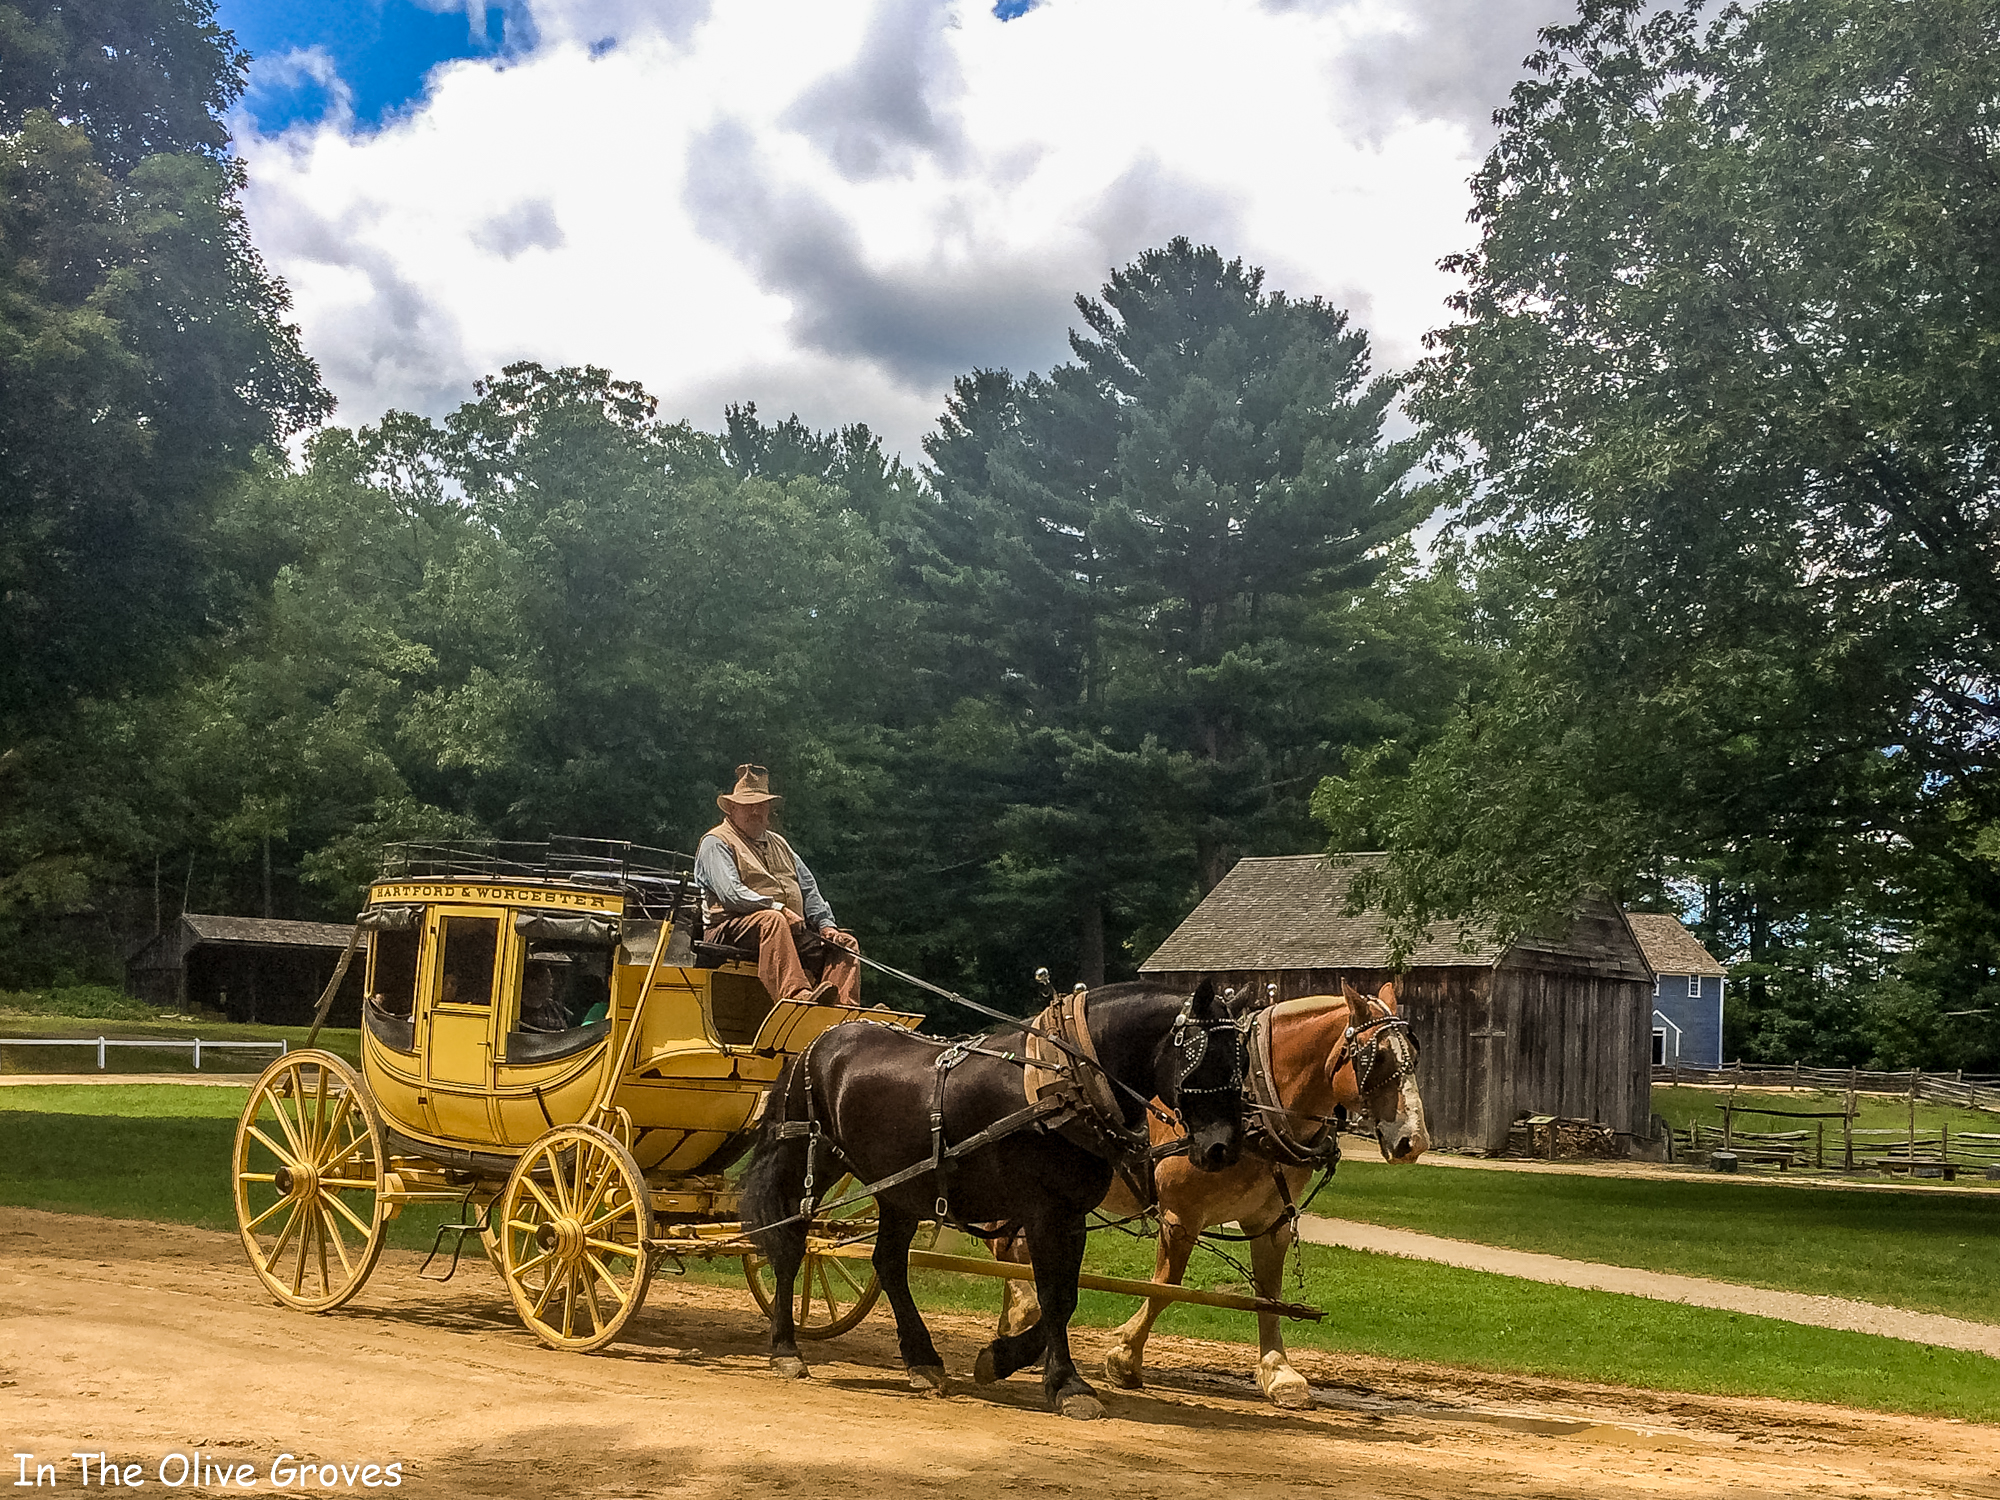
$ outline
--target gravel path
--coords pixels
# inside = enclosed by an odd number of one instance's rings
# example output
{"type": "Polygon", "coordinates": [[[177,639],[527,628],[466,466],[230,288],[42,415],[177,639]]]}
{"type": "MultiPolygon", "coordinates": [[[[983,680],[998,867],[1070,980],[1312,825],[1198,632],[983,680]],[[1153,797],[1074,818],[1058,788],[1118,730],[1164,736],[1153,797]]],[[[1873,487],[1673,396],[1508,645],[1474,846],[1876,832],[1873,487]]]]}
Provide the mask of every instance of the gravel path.
{"type": "Polygon", "coordinates": [[[1543,1282],[1693,1305],[1970,1351],[2000,1358],[2000,1326],[1839,1298],[1763,1289],[1708,1279],[1577,1261],[1540,1253],[1520,1251],[1345,1220],[1306,1215],[1300,1221],[1301,1236],[1308,1242],[1423,1260],[1543,1282]]]}

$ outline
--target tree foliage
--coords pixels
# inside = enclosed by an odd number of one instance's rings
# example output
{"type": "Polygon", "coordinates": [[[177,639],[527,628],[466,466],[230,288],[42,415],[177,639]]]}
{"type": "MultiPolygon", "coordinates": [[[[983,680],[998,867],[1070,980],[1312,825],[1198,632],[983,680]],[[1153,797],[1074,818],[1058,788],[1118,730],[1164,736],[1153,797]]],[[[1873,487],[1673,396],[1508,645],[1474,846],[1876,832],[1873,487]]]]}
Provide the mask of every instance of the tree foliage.
{"type": "Polygon", "coordinates": [[[287,293],[262,267],[236,202],[241,171],[224,157],[220,111],[240,92],[242,60],[201,6],[158,3],[0,6],[8,62],[0,74],[0,740],[21,734],[27,717],[59,710],[77,697],[146,683],[208,618],[214,561],[204,551],[209,506],[261,447],[323,417],[332,406],[285,316],[287,293]]]}
{"type": "MultiPolygon", "coordinates": [[[[2000,408],[2000,283],[1989,251],[2000,217],[1993,120],[2000,105],[2000,8],[1983,0],[1771,0],[1753,8],[1589,0],[1575,25],[1552,29],[1501,119],[1502,137],[1475,182],[1478,247],[1451,264],[1465,284],[1423,370],[1414,408],[1464,462],[1456,476],[1481,575],[1482,625],[1497,661],[1404,778],[1365,762],[1323,789],[1321,807],[1347,838],[1381,839],[1397,852],[1383,892],[1411,933],[1441,915],[1522,925],[1546,916],[1583,885],[1637,894],[1677,878],[1705,896],[1710,934],[1757,970],[1846,905],[1847,950],[1873,952],[1861,985],[1912,972],[1893,955],[1909,943],[1953,973],[1929,976],[1966,1009],[1994,994],[1996,870],[1977,842],[2000,813],[1993,763],[2000,661],[2000,491],[1994,423],[2000,408]]],[[[1779,1003],[1759,976],[1750,1008],[1779,1003]]]]}

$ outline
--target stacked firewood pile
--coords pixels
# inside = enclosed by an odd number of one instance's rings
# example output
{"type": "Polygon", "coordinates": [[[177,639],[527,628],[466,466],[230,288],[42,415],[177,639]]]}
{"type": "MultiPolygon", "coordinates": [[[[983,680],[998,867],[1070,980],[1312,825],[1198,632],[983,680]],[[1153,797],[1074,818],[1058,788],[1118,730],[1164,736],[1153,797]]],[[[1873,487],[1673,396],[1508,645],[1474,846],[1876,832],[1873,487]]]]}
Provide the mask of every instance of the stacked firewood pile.
{"type": "Polygon", "coordinates": [[[1613,1130],[1602,1123],[1590,1120],[1529,1114],[1516,1118],[1510,1130],[1506,1154],[1541,1158],[1582,1157],[1616,1157],[1623,1154],[1613,1130]]]}

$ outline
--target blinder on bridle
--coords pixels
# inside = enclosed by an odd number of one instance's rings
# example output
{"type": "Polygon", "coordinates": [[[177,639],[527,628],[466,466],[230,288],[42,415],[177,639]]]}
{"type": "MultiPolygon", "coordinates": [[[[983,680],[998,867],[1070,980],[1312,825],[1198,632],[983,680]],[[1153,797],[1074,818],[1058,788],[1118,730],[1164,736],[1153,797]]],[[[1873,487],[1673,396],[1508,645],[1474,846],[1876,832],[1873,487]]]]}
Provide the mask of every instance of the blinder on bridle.
{"type": "Polygon", "coordinates": [[[1397,1085],[1415,1074],[1420,1051],[1419,1044],[1410,1023],[1398,1014],[1390,1013],[1348,1027],[1343,1035],[1347,1058],[1354,1068],[1357,1092],[1364,1098],[1380,1089],[1397,1085]],[[1381,1044],[1395,1034],[1407,1039],[1408,1052],[1400,1055],[1398,1050],[1385,1052],[1381,1044]],[[1375,1073],[1386,1064],[1392,1071],[1386,1077],[1377,1078],[1375,1073]]]}
{"type": "Polygon", "coordinates": [[[1194,997],[1190,996],[1174,1021],[1169,1040],[1177,1058],[1174,1094],[1176,1099],[1186,1094],[1241,1093],[1247,1070],[1247,1045],[1244,1035],[1234,1019],[1226,1015],[1215,1021],[1200,1023],[1193,1018],[1194,997]],[[1212,1036],[1227,1033],[1225,1044],[1231,1049],[1231,1069],[1229,1079],[1223,1084],[1198,1086],[1188,1084],[1206,1060],[1212,1036]]]}

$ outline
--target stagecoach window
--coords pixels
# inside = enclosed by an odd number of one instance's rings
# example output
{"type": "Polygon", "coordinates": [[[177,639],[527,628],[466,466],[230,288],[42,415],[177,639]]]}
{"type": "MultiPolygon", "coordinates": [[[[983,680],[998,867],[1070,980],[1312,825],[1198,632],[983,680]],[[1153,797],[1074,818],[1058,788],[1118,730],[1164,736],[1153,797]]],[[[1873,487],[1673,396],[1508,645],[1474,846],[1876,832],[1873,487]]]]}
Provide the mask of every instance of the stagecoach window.
{"type": "Polygon", "coordinates": [[[442,924],[443,955],[440,1003],[490,1007],[493,997],[496,949],[500,923],[497,918],[445,917],[442,924]]]}
{"type": "Polygon", "coordinates": [[[372,934],[367,992],[375,1004],[394,1015],[406,1017],[412,1013],[415,994],[419,934],[416,930],[402,931],[378,931],[372,934]]]}
{"type": "Polygon", "coordinates": [[[532,944],[527,949],[520,1009],[520,1029],[550,1033],[593,1023],[604,1018],[609,996],[610,951],[606,949],[532,944]]]}

